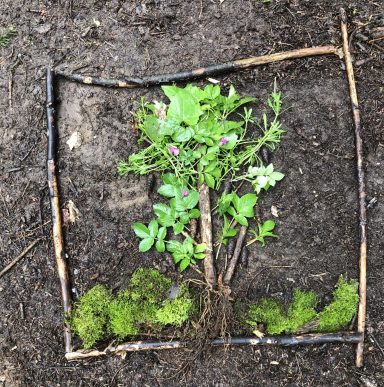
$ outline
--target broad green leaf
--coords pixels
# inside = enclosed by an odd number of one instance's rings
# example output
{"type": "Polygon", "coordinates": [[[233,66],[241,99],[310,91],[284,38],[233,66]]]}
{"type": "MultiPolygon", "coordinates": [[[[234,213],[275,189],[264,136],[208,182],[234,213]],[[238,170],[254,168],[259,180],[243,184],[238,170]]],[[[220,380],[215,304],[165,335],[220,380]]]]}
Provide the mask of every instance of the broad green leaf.
{"type": "Polygon", "coordinates": [[[158,220],[157,220],[160,225],[167,227],[171,226],[174,222],[175,218],[175,213],[171,208],[164,204],[160,203],[153,205],[154,213],[158,216],[158,220]]]}
{"type": "Polygon", "coordinates": [[[175,240],[170,240],[167,244],[166,246],[168,251],[170,252],[174,252],[179,250],[181,247],[181,243],[175,240]]]}
{"type": "Polygon", "coordinates": [[[183,260],[185,257],[182,253],[178,252],[176,252],[172,254],[173,259],[176,264],[183,260]]]}
{"type": "Polygon", "coordinates": [[[209,188],[214,189],[215,187],[215,180],[213,176],[207,173],[204,174],[204,179],[209,188]]]}
{"type": "Polygon", "coordinates": [[[187,258],[187,257],[183,259],[180,263],[179,268],[180,272],[183,272],[190,264],[190,258],[187,258]]]}
{"type": "Polygon", "coordinates": [[[160,143],[164,136],[159,133],[160,123],[159,125],[159,120],[156,116],[152,115],[147,115],[144,121],[140,127],[150,139],[154,142],[160,143]]]}
{"type": "Polygon", "coordinates": [[[248,222],[245,216],[244,216],[240,214],[236,214],[234,217],[240,225],[244,226],[248,226],[248,222]]]}
{"type": "Polygon", "coordinates": [[[141,252],[145,252],[149,250],[152,246],[154,243],[154,239],[155,238],[149,237],[142,240],[139,245],[139,251],[141,252]]]}
{"type": "Polygon", "coordinates": [[[189,191],[189,192],[188,196],[187,196],[182,199],[184,202],[185,208],[189,209],[193,209],[197,204],[199,201],[199,193],[196,191],[189,191]]]}
{"type": "Polygon", "coordinates": [[[172,137],[173,141],[178,142],[180,143],[189,141],[193,136],[194,134],[194,130],[190,127],[179,127],[172,137]]]}
{"type": "Polygon", "coordinates": [[[265,175],[270,175],[273,171],[274,167],[273,169],[273,165],[272,163],[268,165],[265,170],[265,175]]]}
{"type": "Polygon", "coordinates": [[[190,219],[190,217],[189,213],[185,212],[183,212],[179,214],[179,219],[180,223],[184,224],[184,225],[189,223],[190,219]]]}
{"type": "Polygon", "coordinates": [[[227,212],[232,216],[235,216],[237,214],[235,209],[231,206],[227,208],[227,212]]]}
{"type": "Polygon", "coordinates": [[[174,197],[176,194],[176,189],[174,185],[169,184],[165,184],[161,186],[160,186],[157,192],[163,196],[168,197],[174,197]]]}
{"type": "Polygon", "coordinates": [[[262,228],[263,232],[272,231],[275,227],[275,222],[272,220],[267,220],[263,223],[262,228]]]}
{"type": "Polygon", "coordinates": [[[163,240],[166,236],[167,231],[166,227],[160,227],[158,232],[157,237],[159,240],[163,240]]]}
{"type": "Polygon", "coordinates": [[[165,244],[163,240],[161,239],[162,240],[157,240],[155,246],[158,252],[164,252],[165,250],[165,244]]]}
{"type": "Polygon", "coordinates": [[[226,135],[225,134],[225,138],[229,141],[224,145],[221,147],[224,149],[228,149],[226,150],[233,149],[236,145],[238,137],[235,133],[231,133],[226,135]]]}
{"type": "Polygon", "coordinates": [[[242,214],[243,216],[248,217],[252,217],[254,216],[254,212],[253,208],[256,204],[257,200],[257,196],[254,194],[245,194],[240,198],[238,212],[242,214]]]}
{"type": "Polygon", "coordinates": [[[191,91],[185,88],[179,88],[175,86],[163,86],[162,88],[164,92],[171,101],[168,108],[167,114],[167,118],[173,119],[179,123],[185,122],[188,125],[196,125],[198,121],[200,116],[203,112],[200,107],[198,100],[191,92],[191,91]]]}
{"type": "Polygon", "coordinates": [[[206,244],[204,243],[200,243],[202,244],[197,244],[194,249],[195,251],[195,253],[201,253],[205,252],[206,248],[206,244]]]}
{"type": "Polygon", "coordinates": [[[271,173],[270,177],[276,181],[279,181],[283,179],[285,175],[282,173],[275,171],[271,173]]]}
{"type": "Polygon", "coordinates": [[[140,238],[146,238],[150,236],[150,232],[148,228],[142,223],[134,223],[132,226],[133,229],[136,235],[140,238]]]}
{"type": "Polygon", "coordinates": [[[174,186],[178,186],[179,185],[177,177],[172,173],[167,173],[162,176],[164,184],[169,184],[174,186]]]}
{"type": "Polygon", "coordinates": [[[216,85],[216,86],[211,85],[207,85],[204,89],[205,98],[208,99],[212,99],[212,100],[216,98],[220,95],[221,89],[220,91],[220,86],[216,85]]]}
{"type": "Polygon", "coordinates": [[[194,258],[199,259],[203,259],[207,256],[206,255],[205,253],[196,253],[198,254],[194,254],[194,258]]]}
{"type": "Polygon", "coordinates": [[[200,217],[201,215],[200,210],[196,209],[191,209],[193,210],[189,211],[189,217],[192,219],[196,219],[200,217]]]}
{"type": "Polygon", "coordinates": [[[156,220],[154,219],[155,220],[151,220],[151,221],[148,226],[148,227],[150,234],[151,237],[154,238],[157,236],[158,230],[158,224],[156,220]]]}
{"type": "Polygon", "coordinates": [[[180,234],[183,230],[184,229],[184,225],[182,223],[178,222],[173,225],[173,230],[175,234],[176,235],[180,234]]]}

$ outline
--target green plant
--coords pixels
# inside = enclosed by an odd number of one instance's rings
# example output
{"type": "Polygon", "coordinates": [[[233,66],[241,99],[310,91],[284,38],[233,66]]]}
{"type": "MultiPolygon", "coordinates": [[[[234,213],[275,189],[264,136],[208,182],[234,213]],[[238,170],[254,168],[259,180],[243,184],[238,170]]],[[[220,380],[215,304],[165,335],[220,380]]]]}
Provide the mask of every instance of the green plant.
{"type": "Polygon", "coordinates": [[[278,236],[272,233],[275,227],[275,222],[272,220],[267,220],[263,223],[257,223],[258,229],[257,231],[252,229],[248,231],[256,237],[247,243],[249,245],[256,241],[260,242],[261,246],[265,246],[265,238],[268,237],[272,237],[277,238],[278,236]]]}
{"type": "Polygon", "coordinates": [[[10,43],[12,38],[16,35],[17,35],[17,31],[11,26],[7,27],[6,27],[3,32],[0,36],[0,47],[8,47],[10,43]]]}
{"type": "Polygon", "coordinates": [[[273,335],[283,333],[295,333],[299,328],[313,319],[317,314],[315,309],[317,302],[317,298],[314,292],[305,292],[295,288],[292,301],[288,306],[283,304],[274,299],[264,298],[260,300],[257,304],[250,306],[248,314],[249,320],[247,321],[250,325],[255,326],[259,323],[266,324],[266,328],[268,333],[273,335]]]}
{"type": "Polygon", "coordinates": [[[357,291],[358,287],[358,283],[352,280],[348,281],[342,276],[340,276],[334,292],[332,302],[324,308],[322,312],[319,313],[319,322],[318,331],[332,332],[344,328],[351,320],[356,312],[359,297],[357,291]]]}
{"type": "MultiPolygon", "coordinates": [[[[191,221],[200,217],[200,212],[196,207],[200,199],[196,185],[205,183],[212,189],[218,189],[224,178],[233,178],[243,167],[262,168],[258,153],[263,146],[274,150],[283,132],[278,119],[281,109],[281,94],[274,91],[268,99],[267,103],[273,114],[272,121],[264,112],[255,138],[246,138],[249,125],[257,123],[252,111],[244,106],[255,99],[248,97],[242,99],[231,85],[228,95],[223,95],[219,86],[208,85],[203,89],[190,84],[183,88],[175,86],[162,86],[163,91],[170,103],[159,102],[149,103],[142,99],[140,107],[136,115],[136,123],[141,135],[139,141],[148,144],[145,148],[130,156],[127,162],[123,161],[119,163],[119,171],[122,176],[128,173],[145,174],[157,172],[163,173],[163,185],[158,189],[158,193],[168,198],[168,203],[157,203],[152,206],[156,217],[147,226],[138,222],[133,225],[134,232],[141,240],[139,250],[143,252],[147,251],[153,246],[160,252],[169,251],[182,271],[197,259],[204,259],[203,247],[191,248],[195,241],[186,239],[185,243],[166,239],[171,227],[174,235],[186,232],[191,221]],[[236,113],[240,120],[231,119],[236,113]],[[239,113],[241,106],[243,111],[239,113]]],[[[234,222],[248,226],[248,219],[254,216],[253,208],[257,200],[257,194],[247,194],[240,197],[235,193],[230,193],[219,205],[219,212],[224,218],[224,226],[220,240],[225,243],[229,237],[236,235],[237,231],[233,226],[234,222]],[[232,215],[231,221],[225,214],[232,215]]],[[[278,173],[273,171],[273,166],[267,166],[268,182],[262,188],[267,189],[279,179],[278,173]]],[[[250,176],[241,176],[243,180],[249,180],[250,176]]]]}
{"type": "Polygon", "coordinates": [[[167,243],[167,250],[171,252],[175,263],[179,264],[179,268],[181,272],[185,270],[188,266],[196,263],[196,260],[200,260],[205,258],[205,251],[206,247],[205,244],[194,244],[192,238],[188,237],[182,242],[172,240],[167,243]]]}
{"type": "Polygon", "coordinates": [[[108,316],[110,304],[113,298],[111,292],[102,285],[96,285],[81,297],[77,303],[76,303],[74,311],[71,317],[71,324],[73,332],[77,334],[82,340],[85,348],[90,348],[99,340],[104,336],[106,331],[108,331],[108,316]]]}
{"type": "Polygon", "coordinates": [[[256,303],[249,306],[245,319],[248,324],[254,327],[260,324],[265,324],[267,333],[271,334],[290,333],[297,333],[300,329],[308,324],[312,326],[314,331],[327,332],[332,332],[344,328],[351,320],[356,312],[358,303],[357,284],[355,280],[347,281],[341,276],[340,276],[333,294],[333,301],[320,312],[316,312],[317,298],[315,293],[311,291],[302,291],[298,289],[294,290],[292,301],[287,304],[282,303],[272,298],[263,298],[256,303]]]}
{"type": "Polygon", "coordinates": [[[136,336],[149,329],[159,330],[168,325],[178,327],[188,320],[196,308],[195,301],[185,284],[175,286],[170,279],[153,269],[142,268],[133,273],[127,289],[121,290],[115,298],[103,285],[97,285],[82,296],[76,304],[70,320],[73,331],[82,339],[85,348],[90,348],[97,342],[111,333],[120,339],[132,336],[136,336]]]}

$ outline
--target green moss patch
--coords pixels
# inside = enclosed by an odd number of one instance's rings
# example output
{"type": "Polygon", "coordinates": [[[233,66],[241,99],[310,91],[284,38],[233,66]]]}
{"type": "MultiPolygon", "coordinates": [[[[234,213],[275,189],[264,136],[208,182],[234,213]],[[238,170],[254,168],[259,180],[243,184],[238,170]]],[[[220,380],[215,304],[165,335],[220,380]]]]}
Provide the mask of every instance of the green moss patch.
{"type": "Polygon", "coordinates": [[[153,269],[139,269],[132,276],[128,288],[119,292],[117,296],[113,297],[111,292],[101,285],[97,285],[82,296],[76,306],[71,319],[73,331],[82,339],[85,348],[90,348],[99,340],[111,334],[120,339],[135,336],[150,329],[159,330],[167,326],[181,326],[191,315],[195,308],[195,303],[186,285],[173,286],[172,280],[153,269]]]}
{"type": "Polygon", "coordinates": [[[263,298],[255,304],[249,305],[246,315],[246,322],[253,327],[263,323],[266,327],[266,332],[271,335],[285,333],[296,333],[305,325],[311,323],[315,331],[322,332],[333,332],[345,328],[351,320],[356,312],[358,303],[357,284],[355,280],[348,281],[341,276],[336,286],[333,296],[333,301],[320,312],[315,311],[318,302],[316,294],[311,291],[302,291],[295,288],[292,300],[289,304],[284,304],[273,298],[263,298]]]}

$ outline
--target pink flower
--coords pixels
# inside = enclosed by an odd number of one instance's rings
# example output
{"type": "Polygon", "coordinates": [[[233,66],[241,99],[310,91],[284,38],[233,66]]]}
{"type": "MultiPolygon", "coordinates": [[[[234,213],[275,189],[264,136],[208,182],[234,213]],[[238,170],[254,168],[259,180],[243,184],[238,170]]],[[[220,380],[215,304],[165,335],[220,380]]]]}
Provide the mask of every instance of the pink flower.
{"type": "Polygon", "coordinates": [[[189,194],[190,193],[186,190],[182,190],[182,197],[187,197],[189,194]]]}
{"type": "Polygon", "coordinates": [[[169,148],[169,152],[175,156],[178,156],[179,154],[179,149],[176,147],[170,146],[169,148]]]}
{"type": "Polygon", "coordinates": [[[220,145],[222,146],[227,144],[229,140],[225,137],[222,137],[220,140],[220,145]]]}

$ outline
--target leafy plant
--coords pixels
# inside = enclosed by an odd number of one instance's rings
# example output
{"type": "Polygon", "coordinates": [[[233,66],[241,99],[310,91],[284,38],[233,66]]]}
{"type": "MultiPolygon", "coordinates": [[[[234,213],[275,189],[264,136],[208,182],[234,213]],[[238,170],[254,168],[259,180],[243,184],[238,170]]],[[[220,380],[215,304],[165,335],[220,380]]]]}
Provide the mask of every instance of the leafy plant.
{"type": "Polygon", "coordinates": [[[8,47],[12,39],[17,33],[16,29],[15,29],[11,26],[7,27],[6,27],[3,32],[0,36],[0,47],[8,47]]]}
{"type": "Polygon", "coordinates": [[[296,333],[305,326],[312,327],[312,330],[322,332],[332,332],[344,328],[351,320],[356,312],[358,303],[357,282],[352,280],[348,281],[340,276],[335,289],[332,302],[319,312],[316,311],[318,299],[315,293],[311,291],[302,291],[298,289],[294,289],[292,301],[287,304],[272,298],[263,298],[256,303],[249,306],[247,312],[246,322],[253,327],[263,323],[266,327],[266,332],[270,334],[292,333],[296,333]]]}
{"type": "Polygon", "coordinates": [[[196,264],[196,260],[205,259],[205,251],[206,247],[205,244],[198,244],[194,245],[191,237],[187,237],[182,243],[178,241],[172,240],[168,242],[167,246],[167,250],[171,252],[173,259],[176,264],[179,264],[179,268],[182,273],[185,269],[192,264],[196,264]]]}
{"type": "Polygon", "coordinates": [[[257,225],[258,227],[258,231],[250,229],[249,232],[255,236],[255,238],[249,242],[247,243],[250,244],[256,241],[260,242],[261,246],[265,247],[265,238],[268,237],[272,237],[277,238],[278,236],[272,233],[275,227],[275,222],[272,220],[267,220],[263,223],[258,223],[257,225]]]}
{"type": "Polygon", "coordinates": [[[84,348],[90,348],[98,341],[112,334],[121,339],[131,336],[136,336],[151,329],[159,330],[166,326],[180,326],[189,319],[196,309],[195,301],[185,284],[174,285],[171,280],[155,270],[142,268],[133,273],[128,288],[121,291],[114,297],[111,291],[98,284],[83,295],[76,304],[70,320],[73,331],[83,340],[84,348]]]}

